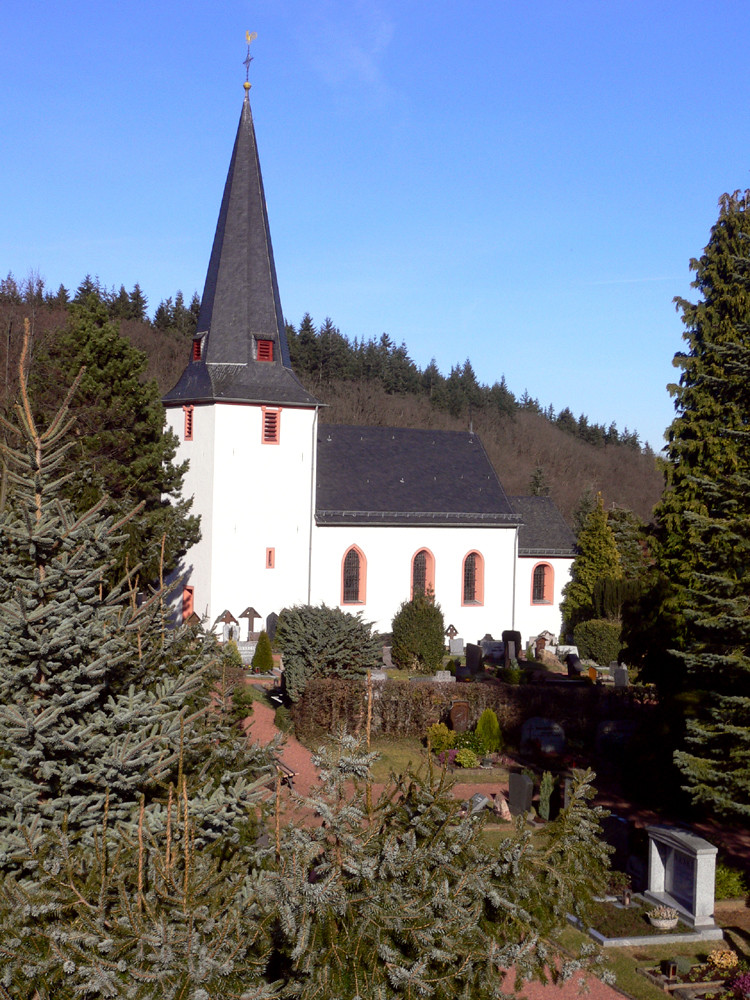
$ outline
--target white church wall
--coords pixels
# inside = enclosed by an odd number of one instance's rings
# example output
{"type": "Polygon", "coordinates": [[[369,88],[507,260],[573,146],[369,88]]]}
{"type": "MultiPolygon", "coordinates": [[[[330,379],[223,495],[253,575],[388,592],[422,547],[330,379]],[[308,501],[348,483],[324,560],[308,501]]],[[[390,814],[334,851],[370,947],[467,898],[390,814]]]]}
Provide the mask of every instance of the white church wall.
{"type": "Polygon", "coordinates": [[[562,590],[570,578],[570,570],[573,562],[572,558],[524,557],[518,559],[516,579],[516,610],[517,630],[521,632],[522,640],[525,646],[529,639],[538,635],[545,630],[559,636],[562,625],[562,617],[560,613],[560,604],[562,600],[562,590]],[[553,583],[550,603],[533,603],[533,571],[542,562],[553,571],[553,583]]]}
{"type": "MultiPolygon", "coordinates": [[[[308,568],[312,506],[312,469],[316,416],[314,409],[288,407],[280,409],[279,444],[262,443],[263,411],[259,405],[219,404],[194,409],[193,442],[182,441],[178,460],[188,457],[191,464],[183,493],[195,496],[194,510],[201,515],[202,541],[187,553],[184,565],[191,567],[189,583],[194,586],[195,610],[211,622],[226,609],[237,618],[247,606],[253,606],[263,618],[289,603],[305,603],[308,599],[308,568]],[[207,457],[212,447],[213,463],[207,457]]],[[[247,626],[241,622],[242,637],[247,626]]]]}
{"type": "Polygon", "coordinates": [[[313,551],[312,604],[323,602],[353,612],[362,610],[365,620],[374,622],[376,630],[389,632],[393,616],[403,601],[411,598],[412,559],[420,549],[427,549],[434,558],[434,590],[444,615],[446,627],[452,623],[467,642],[475,642],[489,632],[498,639],[502,630],[513,628],[513,565],[516,528],[345,526],[317,526],[313,533],[313,551]],[[352,544],[357,546],[366,558],[365,601],[360,604],[342,604],[342,567],[345,554],[352,544]],[[484,593],[481,605],[462,605],[463,562],[466,555],[473,551],[480,553],[484,561],[484,593]]]}

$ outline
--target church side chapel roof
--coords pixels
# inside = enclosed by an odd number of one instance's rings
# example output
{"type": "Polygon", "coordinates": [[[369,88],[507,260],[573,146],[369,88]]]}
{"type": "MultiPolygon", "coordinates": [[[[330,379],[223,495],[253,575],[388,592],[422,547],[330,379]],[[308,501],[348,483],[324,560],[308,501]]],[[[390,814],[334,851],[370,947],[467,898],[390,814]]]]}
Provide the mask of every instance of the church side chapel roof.
{"type": "Polygon", "coordinates": [[[573,557],[575,553],[575,537],[551,498],[540,496],[508,497],[510,505],[522,521],[519,532],[519,556],[546,556],[573,557]]]}
{"type": "Polygon", "coordinates": [[[320,525],[364,524],[487,525],[516,525],[521,520],[512,508],[478,437],[467,432],[325,424],[318,427],[316,523],[320,525]]]}
{"type": "Polygon", "coordinates": [[[199,357],[191,361],[175,387],[163,397],[165,405],[221,401],[313,406],[318,402],[303,386],[292,370],[278,287],[256,140],[248,93],[248,83],[226,182],[202,299],[196,336],[200,341],[199,357]],[[272,343],[272,361],[258,360],[258,341],[272,343]]]}

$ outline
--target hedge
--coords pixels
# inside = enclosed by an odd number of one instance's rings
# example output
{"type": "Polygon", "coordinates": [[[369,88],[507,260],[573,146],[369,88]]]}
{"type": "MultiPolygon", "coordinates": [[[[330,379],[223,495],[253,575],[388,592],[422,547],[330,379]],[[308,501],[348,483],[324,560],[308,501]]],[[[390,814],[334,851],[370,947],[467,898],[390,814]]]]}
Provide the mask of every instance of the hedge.
{"type": "MultiPolygon", "coordinates": [[[[447,719],[452,704],[457,700],[468,701],[470,708],[470,726],[475,726],[485,708],[495,711],[505,740],[515,744],[519,742],[521,725],[525,719],[535,715],[550,718],[562,725],[568,739],[593,740],[598,722],[604,718],[612,719],[637,716],[656,707],[643,690],[634,686],[624,689],[605,688],[600,686],[529,685],[513,686],[500,683],[465,684],[411,683],[407,681],[390,679],[373,684],[372,734],[395,738],[424,737],[430,725],[447,719]]],[[[303,698],[291,709],[296,733],[304,741],[317,739],[344,726],[353,734],[364,733],[367,717],[367,690],[365,682],[333,678],[315,678],[310,680],[303,698]]]]}

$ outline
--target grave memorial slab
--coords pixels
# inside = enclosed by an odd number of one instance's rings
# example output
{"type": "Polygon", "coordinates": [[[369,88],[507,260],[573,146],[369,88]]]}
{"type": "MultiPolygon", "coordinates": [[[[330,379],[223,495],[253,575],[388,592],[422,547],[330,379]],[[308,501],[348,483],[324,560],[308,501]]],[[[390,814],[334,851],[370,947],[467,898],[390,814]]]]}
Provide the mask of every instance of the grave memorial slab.
{"type": "Polygon", "coordinates": [[[449,715],[450,724],[452,729],[456,732],[464,732],[468,730],[470,722],[470,707],[468,702],[462,701],[457,701],[452,704],[449,715]]]}
{"type": "Polygon", "coordinates": [[[524,722],[521,731],[521,753],[528,753],[536,750],[544,753],[563,753],[565,748],[565,734],[562,726],[552,720],[541,717],[532,717],[524,722]]]}
{"type": "Polygon", "coordinates": [[[657,903],[674,907],[685,921],[700,930],[715,927],[714,906],[715,873],[717,848],[702,838],[689,831],[663,826],[651,826],[646,828],[649,838],[648,861],[648,888],[645,894],[646,898],[657,903]]]}
{"type": "Polygon", "coordinates": [[[511,815],[515,816],[520,815],[526,815],[531,808],[533,795],[533,781],[528,775],[520,773],[511,773],[509,776],[509,790],[508,803],[511,815]]]}
{"type": "Polygon", "coordinates": [[[480,671],[482,664],[482,649],[479,645],[468,643],[466,646],[466,667],[470,673],[476,673],[480,671]]]}

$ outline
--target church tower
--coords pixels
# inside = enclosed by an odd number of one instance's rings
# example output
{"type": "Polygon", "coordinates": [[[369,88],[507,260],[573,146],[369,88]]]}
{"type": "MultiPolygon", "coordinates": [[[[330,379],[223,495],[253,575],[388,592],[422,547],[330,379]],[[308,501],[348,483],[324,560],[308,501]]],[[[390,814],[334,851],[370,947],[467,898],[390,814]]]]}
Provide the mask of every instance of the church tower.
{"type": "Polygon", "coordinates": [[[254,606],[263,618],[287,605],[309,601],[311,548],[314,511],[314,472],[318,401],[308,393],[292,371],[279,294],[249,95],[248,81],[222,201],[189,363],[175,387],[164,398],[168,423],[180,441],[176,462],[190,461],[183,492],[194,497],[194,512],[200,515],[202,540],[187,553],[178,575],[182,582],[182,615],[187,618],[193,610],[211,626],[225,610],[238,619],[246,608],[254,606]]]}

